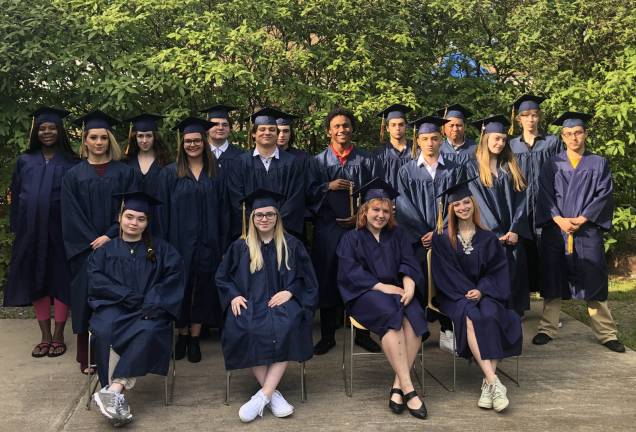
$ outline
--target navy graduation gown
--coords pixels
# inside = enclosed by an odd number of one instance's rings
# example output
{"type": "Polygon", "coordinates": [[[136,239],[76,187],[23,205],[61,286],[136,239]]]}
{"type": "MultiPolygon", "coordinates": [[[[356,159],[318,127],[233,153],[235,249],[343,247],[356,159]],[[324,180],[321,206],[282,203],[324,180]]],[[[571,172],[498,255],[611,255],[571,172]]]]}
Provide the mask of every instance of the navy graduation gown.
{"type": "Polygon", "coordinates": [[[183,258],[186,280],[185,299],[177,326],[184,327],[192,323],[200,323],[215,327],[221,327],[220,307],[214,281],[214,276],[222,255],[221,226],[222,183],[217,177],[209,178],[205,171],[201,172],[198,180],[191,176],[178,177],[175,162],[164,168],[161,173],[161,198],[164,203],[161,207],[161,226],[164,231],[163,237],[172,244],[183,258]]]}
{"type": "Polygon", "coordinates": [[[411,160],[411,149],[412,143],[408,141],[405,148],[402,152],[399,152],[390,142],[385,144],[382,148],[376,151],[375,155],[382,166],[384,171],[384,180],[397,190],[398,172],[400,168],[411,160]]]}
{"type": "Polygon", "coordinates": [[[92,253],[88,259],[87,268],[89,284],[88,302],[93,311],[90,321],[90,327],[93,334],[98,372],[102,386],[108,385],[109,358],[110,346],[121,357],[113,373],[113,378],[129,378],[152,374],[167,375],[172,348],[172,321],[178,317],[184,292],[185,281],[182,260],[175,248],[160,239],[153,239],[152,245],[156,258],[154,263],[146,259],[146,247],[144,242],[128,243],[118,237],[92,253]]]}
{"type": "Polygon", "coordinates": [[[221,224],[221,246],[223,253],[227,248],[233,239],[231,216],[229,209],[231,208],[231,203],[229,198],[228,183],[229,176],[233,166],[236,164],[240,156],[246,153],[245,151],[232,143],[228,143],[228,147],[217,160],[215,157],[217,169],[216,177],[219,182],[220,200],[220,208],[225,209],[221,214],[221,219],[219,223],[221,224]]]}
{"type": "Polygon", "coordinates": [[[243,198],[259,188],[267,189],[285,196],[284,200],[279,209],[285,229],[296,234],[302,233],[304,225],[304,218],[305,198],[303,166],[295,157],[284,151],[279,151],[279,158],[272,158],[268,171],[266,170],[259,156],[246,153],[240,156],[232,167],[229,180],[228,188],[233,226],[232,232],[234,237],[238,237],[241,233],[242,211],[240,202],[243,198]]]}
{"type": "Polygon", "coordinates": [[[603,157],[586,152],[575,169],[568,160],[567,152],[563,151],[549,160],[543,168],[540,179],[539,197],[537,205],[536,224],[543,229],[540,247],[545,266],[542,295],[546,299],[560,298],[567,299],[572,298],[603,301],[608,299],[608,274],[602,233],[611,229],[614,204],[612,194],[613,188],[609,162],[603,157]],[[567,234],[563,233],[552,219],[554,216],[575,217],[584,216],[589,220],[573,234],[574,242],[573,254],[566,255],[567,234]]]}
{"type": "MultiPolygon", "coordinates": [[[[153,197],[159,198],[160,194],[160,174],[162,167],[158,164],[157,160],[153,161],[146,174],[143,174],[137,157],[129,159],[124,162],[132,168],[137,176],[137,181],[140,186],[141,190],[153,197]]],[[[150,231],[154,237],[160,236],[162,234],[162,230],[160,226],[160,209],[156,206],[152,208],[150,218],[150,231]]]]}
{"type": "Polygon", "coordinates": [[[62,226],[66,256],[69,261],[72,275],[71,292],[71,307],[74,333],[83,334],[87,332],[90,313],[87,301],[86,261],[91,251],[90,243],[100,236],[105,235],[112,239],[119,235],[118,217],[121,205],[121,201],[113,197],[114,194],[127,192],[138,188],[134,171],[121,161],[110,161],[107,166],[104,175],[100,177],[92,165],[85,160],[71,168],[64,177],[62,185],[62,226]]]}
{"type": "MultiPolygon", "coordinates": [[[[511,296],[509,304],[515,311],[521,315],[530,307],[529,297],[528,272],[523,239],[531,240],[532,236],[527,219],[525,190],[519,191],[514,190],[514,181],[506,163],[498,167],[498,176],[492,176],[493,187],[486,187],[479,178],[469,183],[469,187],[479,206],[482,225],[500,237],[509,232],[514,232],[520,237],[516,245],[502,244],[507,257],[511,283],[511,296]]],[[[478,176],[479,172],[475,161],[470,166],[470,177],[478,176]]]]}
{"type": "Polygon", "coordinates": [[[420,336],[427,331],[427,323],[424,316],[424,310],[420,302],[424,297],[424,278],[421,267],[405,234],[399,226],[392,230],[385,228],[380,232],[380,241],[376,240],[372,233],[366,228],[351,230],[343,235],[337,249],[338,263],[338,287],[349,314],[371,331],[381,337],[390,329],[398,330],[402,328],[404,318],[408,319],[416,334],[420,336]],[[371,290],[378,283],[384,283],[402,287],[402,276],[408,276],[416,282],[416,295],[406,307],[400,301],[400,296],[371,290]]]}
{"type": "Polygon", "coordinates": [[[279,270],[277,262],[275,243],[261,244],[261,252],[263,256],[263,268],[255,273],[250,273],[250,260],[249,251],[245,240],[239,239],[232,243],[217,271],[216,279],[224,315],[224,329],[221,338],[226,370],[240,369],[286,361],[304,362],[313,356],[312,330],[313,316],[318,301],[318,289],[316,277],[308,255],[301,242],[290,234],[285,234],[288,250],[288,270],[283,259],[279,270]],[[293,296],[289,301],[272,309],[266,305],[273,295],[282,290],[289,290],[293,296]],[[235,318],[230,306],[232,300],[239,295],[247,298],[247,309],[241,309],[241,314],[235,318]]]}
{"type": "Polygon", "coordinates": [[[367,151],[354,146],[343,167],[330,147],[313,157],[311,161],[311,179],[312,183],[308,191],[310,198],[310,207],[315,216],[314,223],[313,243],[311,251],[313,264],[317,275],[320,288],[320,308],[327,308],[337,307],[342,303],[337,286],[337,264],[336,249],[342,235],[349,230],[337,224],[335,214],[327,198],[328,192],[328,183],[336,179],[344,179],[354,182],[354,189],[363,185],[377,177],[383,178],[383,169],[375,157],[367,151]]]}
{"type": "Polygon", "coordinates": [[[510,282],[507,262],[504,250],[494,233],[477,228],[476,232],[472,240],[473,251],[469,254],[464,253],[461,242],[457,239],[457,247],[453,249],[446,230],[441,235],[433,234],[432,253],[432,276],[437,290],[436,299],[442,312],[450,317],[454,323],[457,353],[463,357],[468,358],[472,356],[467,340],[466,317],[470,318],[473,322],[480,353],[483,359],[497,359],[520,355],[523,341],[520,317],[506,306],[510,293],[510,282]],[[483,295],[478,302],[464,298],[465,294],[472,289],[478,289],[483,295]]]}
{"type": "Polygon", "coordinates": [[[464,144],[457,150],[451,145],[446,137],[441,145],[440,152],[445,160],[448,160],[460,165],[466,164],[474,160],[477,146],[476,142],[470,138],[465,138],[464,144]]]}
{"type": "MultiPolygon", "coordinates": [[[[449,161],[438,164],[434,180],[424,166],[417,166],[417,160],[411,160],[400,169],[398,175],[398,189],[399,195],[396,200],[396,213],[399,223],[405,230],[409,239],[417,248],[421,247],[420,237],[436,229],[437,213],[437,201],[436,196],[451,186],[463,180],[465,175],[464,167],[449,161]]],[[[446,205],[444,201],[443,217],[446,217],[446,205]]]]}
{"type": "Polygon", "coordinates": [[[61,187],[63,177],[79,160],[57,153],[47,162],[40,151],[33,153],[26,153],[18,156],[10,188],[12,198],[10,210],[10,230],[15,235],[6,286],[4,292],[4,306],[26,306],[43,297],[48,296],[54,297],[66,304],[70,305],[70,270],[66,258],[62,233],[61,206],[61,187]]]}

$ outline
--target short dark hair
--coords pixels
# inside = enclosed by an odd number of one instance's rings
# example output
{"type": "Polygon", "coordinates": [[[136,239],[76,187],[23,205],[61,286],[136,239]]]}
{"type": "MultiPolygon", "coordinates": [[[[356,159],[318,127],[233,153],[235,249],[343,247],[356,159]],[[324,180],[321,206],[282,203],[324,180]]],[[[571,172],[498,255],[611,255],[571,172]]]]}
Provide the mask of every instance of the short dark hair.
{"type": "Polygon", "coordinates": [[[327,115],[324,125],[327,130],[329,129],[331,121],[337,116],[343,116],[347,117],[350,121],[353,129],[355,129],[356,125],[356,121],[354,115],[350,110],[340,107],[336,107],[331,110],[327,115]]]}

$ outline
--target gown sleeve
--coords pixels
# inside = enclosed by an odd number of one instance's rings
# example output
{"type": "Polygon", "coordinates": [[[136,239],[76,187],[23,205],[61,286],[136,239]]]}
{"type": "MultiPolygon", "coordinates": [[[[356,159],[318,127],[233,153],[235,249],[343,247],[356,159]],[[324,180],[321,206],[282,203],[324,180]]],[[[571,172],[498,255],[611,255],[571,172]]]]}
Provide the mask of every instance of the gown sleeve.
{"type": "Polygon", "coordinates": [[[287,191],[285,200],[280,209],[281,216],[286,220],[298,220],[299,227],[289,227],[290,230],[302,232],[302,225],[304,221],[305,195],[305,181],[302,170],[304,163],[294,158],[290,168],[289,185],[279,185],[281,191],[287,191]],[[304,215],[301,218],[300,214],[304,215]]]}
{"type": "Polygon", "coordinates": [[[164,243],[160,249],[162,252],[161,262],[162,266],[160,275],[155,283],[145,294],[142,310],[144,315],[152,318],[166,314],[170,315],[174,319],[178,319],[185,288],[185,278],[183,266],[183,261],[175,249],[167,243],[164,243]]]}
{"type": "Polygon", "coordinates": [[[318,301],[318,282],[309,256],[301,242],[293,239],[288,246],[292,245],[293,251],[294,262],[289,264],[293,269],[285,273],[285,288],[290,291],[303,307],[303,308],[312,312],[316,309],[318,301]]]}
{"type": "Polygon", "coordinates": [[[465,294],[470,290],[476,288],[474,283],[465,275],[456,256],[456,252],[452,248],[446,230],[439,236],[436,232],[432,238],[432,255],[431,260],[432,276],[437,290],[453,301],[457,301],[465,298],[465,294]]]}
{"type": "Polygon", "coordinates": [[[132,292],[131,288],[119,282],[124,278],[118,278],[116,274],[109,274],[106,270],[106,263],[108,259],[106,247],[102,247],[95,250],[89,257],[87,261],[88,293],[88,302],[91,308],[95,310],[103,306],[109,306],[119,304],[129,309],[141,304],[143,300],[143,295],[132,292]]]}
{"type": "MultiPolygon", "coordinates": [[[[141,190],[141,182],[137,180],[139,179],[134,169],[127,165],[120,163],[120,168],[121,166],[123,180],[122,182],[123,190],[119,191],[112,191],[115,193],[120,193],[141,190]]],[[[113,213],[114,217],[113,222],[104,234],[111,239],[116,238],[119,234],[119,230],[120,228],[118,220],[119,211],[119,207],[115,207],[113,213]]]]}
{"type": "Polygon", "coordinates": [[[20,196],[21,186],[21,169],[22,167],[21,158],[17,159],[15,168],[12,175],[12,179],[10,187],[10,195],[11,199],[10,212],[10,231],[15,234],[17,232],[19,221],[20,196]]]}
{"type": "Polygon", "coordinates": [[[230,204],[229,209],[230,207],[231,221],[230,219],[232,237],[235,238],[240,235],[242,227],[242,217],[240,201],[245,197],[245,190],[242,179],[242,175],[253,175],[243,163],[243,158],[239,157],[236,163],[231,164],[228,177],[227,178],[227,197],[230,204]]]}
{"type": "Polygon", "coordinates": [[[537,227],[544,225],[552,221],[554,217],[561,216],[561,211],[558,207],[555,195],[554,181],[555,173],[555,169],[553,161],[549,160],[543,167],[539,176],[539,190],[537,199],[535,221],[537,227]]]}
{"type": "Polygon", "coordinates": [[[337,282],[343,301],[347,303],[355,299],[364,293],[370,290],[379,282],[378,278],[367,270],[362,254],[356,252],[360,250],[361,246],[356,240],[357,234],[357,230],[352,230],[344,234],[338,246],[336,252],[338,259],[338,267],[337,282]]]}
{"type": "Polygon", "coordinates": [[[600,168],[600,174],[596,184],[592,199],[586,204],[581,213],[584,216],[591,222],[605,230],[609,230],[612,224],[613,204],[612,192],[613,188],[611,174],[608,161],[602,158],[602,165],[600,168]]]}
{"type": "Polygon", "coordinates": [[[239,266],[242,253],[250,254],[244,241],[240,239],[233,243],[225,254],[217,270],[215,277],[221,308],[224,313],[233,299],[238,296],[245,295],[240,288],[240,283],[237,274],[240,271],[239,266]]]}
{"type": "Polygon", "coordinates": [[[510,230],[523,238],[530,239],[532,234],[529,231],[526,203],[526,189],[519,191],[514,191],[514,185],[510,185],[513,191],[512,196],[513,201],[511,204],[513,207],[512,218],[510,230]]]}
{"type": "Polygon", "coordinates": [[[479,279],[476,288],[485,296],[493,298],[502,302],[506,302],[509,298],[510,294],[510,278],[508,268],[508,264],[504,248],[499,242],[495,236],[489,236],[482,250],[480,250],[479,257],[481,270],[479,279]]]}
{"type": "Polygon", "coordinates": [[[421,265],[414,253],[413,246],[408,240],[404,232],[398,227],[395,231],[396,235],[397,245],[400,251],[399,275],[405,275],[410,277],[422,291],[425,287],[424,276],[421,265]]]}
{"type": "Polygon", "coordinates": [[[90,220],[85,215],[77,198],[79,195],[76,190],[77,182],[72,175],[65,175],[62,182],[61,199],[62,227],[65,249],[68,260],[90,249],[90,243],[98,237],[97,231],[90,220]]]}
{"type": "Polygon", "coordinates": [[[411,195],[411,189],[409,186],[408,163],[398,170],[398,196],[396,200],[396,213],[401,225],[407,232],[411,243],[419,242],[421,237],[432,230],[426,224],[425,218],[414,204],[415,200],[411,195]]]}

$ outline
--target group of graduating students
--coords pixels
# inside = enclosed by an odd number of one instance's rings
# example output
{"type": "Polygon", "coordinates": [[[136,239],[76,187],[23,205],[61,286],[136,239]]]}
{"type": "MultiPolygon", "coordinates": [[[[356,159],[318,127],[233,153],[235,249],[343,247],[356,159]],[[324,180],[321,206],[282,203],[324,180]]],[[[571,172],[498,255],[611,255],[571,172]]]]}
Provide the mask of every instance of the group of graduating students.
{"type": "Polygon", "coordinates": [[[82,130],[79,159],[72,150],[62,120],[70,113],[49,107],[36,110],[27,151],[18,158],[11,188],[11,229],[16,234],[4,306],[34,305],[43,340],[32,350],[32,357],[59,356],[66,351],[63,332],[70,304],[81,373],[98,373],[103,388],[92,396],[102,413],[115,425],[127,424],[133,418],[124,394],[146,373],[167,374],[172,347],[172,321],[179,332],[174,355],[196,363],[202,359],[199,340],[203,327],[219,328],[226,369],[251,368],[260,388],[238,412],[245,423],[263,415],[266,406],[276,417],[287,417],[294,409],[277,389],[289,361],[304,361],[333,349],[343,307],[369,331],[356,331],[355,343],[370,351],[384,351],[396,375],[389,396],[389,408],[398,415],[406,409],[415,417],[425,419],[428,411],[412,385],[410,371],[422,339],[429,335],[425,312],[428,251],[440,314],[427,317],[441,322],[440,341],[455,341],[457,355],[476,360],[484,375],[478,407],[500,411],[508,405],[506,389],[496,375],[498,360],[522,353],[521,315],[529,308],[529,289],[541,291],[545,308],[533,344],[546,344],[556,337],[561,299],[578,298],[587,300],[595,336],[612,351],[624,351],[607,305],[607,274],[601,233],[610,229],[613,209],[611,177],[607,161],[585,150],[589,114],[566,112],[554,123],[562,126],[561,140],[539,130],[541,96],[524,95],[513,104],[523,134],[509,141],[507,117],[497,115],[475,122],[481,134],[477,143],[464,134],[470,112],[460,105],[450,105],[434,115],[406,123],[407,107],[396,104],[379,113],[388,142],[372,153],[351,142],[356,120],[350,111],[336,107],[324,119],[329,146],[315,157],[294,148],[293,116],[269,107],[250,116],[249,153],[228,142],[232,107],[217,105],[206,110],[207,120],[190,117],[178,123],[176,161],[170,164],[168,148],[158,131],[159,116],[144,113],[133,118],[124,156],[111,130],[117,120],[97,110],[74,121],[82,130]],[[319,307],[321,339],[313,347],[311,322],[319,307]],[[309,215],[314,223],[311,252],[306,251],[305,221],[309,215]],[[88,331],[92,334],[94,359],[88,359],[88,331]],[[55,305],[55,329],[51,332],[50,305],[55,305]],[[408,128],[413,127],[413,142],[407,140],[408,128]],[[378,346],[370,332],[381,338],[378,346]]]}

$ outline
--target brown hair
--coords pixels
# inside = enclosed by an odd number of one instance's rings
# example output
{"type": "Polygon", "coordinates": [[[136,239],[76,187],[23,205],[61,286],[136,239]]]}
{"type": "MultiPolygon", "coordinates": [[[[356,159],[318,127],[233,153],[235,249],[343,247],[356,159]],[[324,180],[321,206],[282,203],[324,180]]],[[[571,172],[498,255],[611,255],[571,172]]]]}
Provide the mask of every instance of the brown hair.
{"type": "Polygon", "coordinates": [[[392,204],[391,200],[384,198],[374,198],[362,204],[358,210],[357,215],[356,224],[356,228],[359,229],[365,228],[367,224],[367,212],[370,206],[377,201],[381,202],[389,207],[390,213],[388,221],[386,226],[389,230],[393,230],[397,225],[396,219],[393,211],[392,204]]]}
{"type": "MultiPolygon", "coordinates": [[[[211,178],[216,176],[217,161],[209,146],[207,138],[207,134],[200,134],[203,142],[203,153],[202,157],[203,161],[203,171],[211,178]]],[[[180,138],[179,146],[177,150],[176,164],[177,178],[188,177],[192,177],[192,174],[190,170],[189,163],[184,147],[184,138],[182,134],[180,138]]]]}
{"type": "MultiPolygon", "coordinates": [[[[522,172],[512,151],[507,136],[505,140],[505,145],[501,153],[497,157],[497,165],[507,163],[507,166],[503,166],[506,173],[512,175],[515,191],[521,191],[527,188],[527,184],[522,172]]],[[[484,185],[489,188],[493,187],[492,174],[490,170],[490,152],[488,148],[488,140],[491,134],[490,132],[482,135],[478,144],[475,154],[478,167],[480,181],[484,185]]]]}
{"type": "MultiPolygon", "coordinates": [[[[171,162],[171,156],[167,146],[162,137],[157,131],[152,131],[153,137],[154,138],[153,147],[155,159],[160,167],[163,167],[167,165],[171,162]]],[[[132,128],[129,135],[128,144],[125,152],[126,160],[132,160],[136,159],[139,153],[139,148],[136,135],[137,131],[132,128]]]]}
{"type": "MultiPolygon", "coordinates": [[[[448,213],[448,224],[447,231],[450,243],[455,250],[457,246],[458,223],[458,219],[453,209],[453,202],[450,202],[447,209],[448,213]]],[[[481,224],[479,207],[474,196],[470,196],[471,201],[474,209],[472,217],[472,221],[476,227],[481,229],[486,230],[481,224]]]]}

